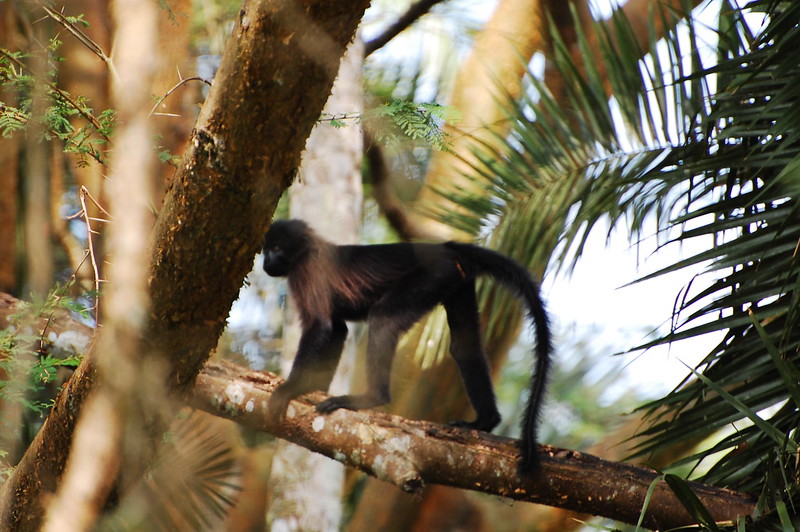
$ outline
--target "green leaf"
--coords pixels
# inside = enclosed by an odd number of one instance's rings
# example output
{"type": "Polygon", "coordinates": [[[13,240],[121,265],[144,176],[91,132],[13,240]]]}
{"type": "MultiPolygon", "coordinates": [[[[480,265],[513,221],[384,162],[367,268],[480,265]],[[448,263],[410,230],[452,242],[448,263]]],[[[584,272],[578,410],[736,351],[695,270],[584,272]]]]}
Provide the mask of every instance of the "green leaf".
{"type": "Polygon", "coordinates": [[[640,532],[642,524],[654,492],[658,484],[663,480],[664,476],[663,475],[659,475],[655,477],[648,487],[642,507],[639,518],[636,525],[635,532],[640,532]]]}
{"type": "Polygon", "coordinates": [[[706,508],[684,480],[673,474],[664,474],[664,480],[693,519],[707,530],[715,532],[720,530],[706,508]]]}

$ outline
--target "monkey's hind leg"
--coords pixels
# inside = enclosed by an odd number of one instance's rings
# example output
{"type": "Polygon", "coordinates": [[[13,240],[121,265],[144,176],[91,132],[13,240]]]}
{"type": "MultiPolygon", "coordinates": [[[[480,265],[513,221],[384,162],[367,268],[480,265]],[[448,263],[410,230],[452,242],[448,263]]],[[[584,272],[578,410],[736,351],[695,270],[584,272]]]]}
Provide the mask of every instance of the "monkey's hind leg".
{"type": "Polygon", "coordinates": [[[498,425],[501,419],[497,406],[488,363],[482,348],[477,302],[475,292],[475,283],[472,281],[464,285],[444,302],[451,335],[450,352],[457,364],[469,399],[477,415],[476,421],[453,421],[450,425],[490,432],[498,425]]]}

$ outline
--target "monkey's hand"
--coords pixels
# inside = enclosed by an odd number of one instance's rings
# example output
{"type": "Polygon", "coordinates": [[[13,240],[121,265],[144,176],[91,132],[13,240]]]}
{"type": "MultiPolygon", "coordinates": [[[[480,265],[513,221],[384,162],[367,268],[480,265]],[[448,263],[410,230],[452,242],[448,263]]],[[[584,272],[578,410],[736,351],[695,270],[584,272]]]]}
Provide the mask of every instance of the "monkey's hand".
{"type": "Polygon", "coordinates": [[[339,409],[357,410],[370,408],[384,404],[387,402],[385,399],[376,397],[368,394],[361,394],[357,395],[347,395],[331,397],[317,404],[316,407],[317,411],[324,414],[327,414],[339,409]]]}
{"type": "Polygon", "coordinates": [[[270,398],[267,405],[267,418],[279,423],[284,419],[289,402],[295,397],[291,390],[283,385],[280,385],[275,389],[270,398]]]}

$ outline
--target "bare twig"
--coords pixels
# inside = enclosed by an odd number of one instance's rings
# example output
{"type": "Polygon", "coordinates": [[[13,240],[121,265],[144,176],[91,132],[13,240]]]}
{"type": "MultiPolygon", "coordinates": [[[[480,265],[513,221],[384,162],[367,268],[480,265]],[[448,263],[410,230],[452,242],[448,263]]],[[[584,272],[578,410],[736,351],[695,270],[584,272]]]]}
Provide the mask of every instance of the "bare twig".
{"type": "Polygon", "coordinates": [[[77,277],[77,273],[90,255],[88,249],[82,260],[72,274],[69,281],[64,286],[60,295],[56,290],[53,295],[57,303],[55,304],[45,320],[44,324],[41,328],[39,339],[39,350],[43,352],[46,344],[45,338],[48,336],[48,332],[59,307],[58,302],[64,297],[66,290],[77,277]]]}
{"type": "MultiPolygon", "coordinates": [[[[352,120],[357,124],[363,117],[363,113],[342,113],[338,114],[334,114],[327,116],[322,116],[316,121],[321,122],[336,122],[348,120],[352,120]]],[[[323,113],[324,115],[328,113],[323,113]]]]}

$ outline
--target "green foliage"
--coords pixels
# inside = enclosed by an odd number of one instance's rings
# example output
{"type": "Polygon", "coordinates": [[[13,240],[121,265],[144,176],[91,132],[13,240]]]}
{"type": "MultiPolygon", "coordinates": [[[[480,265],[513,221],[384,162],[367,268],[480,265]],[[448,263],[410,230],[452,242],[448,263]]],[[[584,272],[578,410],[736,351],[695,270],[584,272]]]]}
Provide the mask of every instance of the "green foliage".
{"type": "Polygon", "coordinates": [[[434,103],[419,103],[400,99],[396,99],[369,110],[363,115],[368,127],[372,126],[377,141],[391,144],[401,134],[414,141],[423,140],[435,149],[449,151],[451,146],[448,135],[442,128],[442,123],[457,123],[461,117],[460,112],[453,108],[434,103]],[[387,120],[395,127],[386,127],[387,120]]]}
{"type": "MultiPolygon", "coordinates": [[[[91,158],[105,165],[103,151],[108,143],[115,119],[114,111],[105,110],[96,115],[86,98],[73,96],[50,81],[55,76],[54,72],[32,74],[26,62],[29,56],[20,52],[10,51],[0,48],[0,87],[5,88],[7,93],[16,95],[16,103],[0,102],[0,135],[9,139],[15,132],[25,129],[32,118],[32,101],[35,84],[44,83],[47,87],[45,93],[47,104],[43,117],[35,118],[42,121],[44,128],[43,138],[37,140],[48,140],[59,139],[63,144],[64,152],[77,154],[80,163],[86,164],[91,158]]],[[[54,38],[48,45],[49,57],[52,62],[63,60],[55,54],[61,43],[54,38]]]]}
{"type": "MultiPolygon", "coordinates": [[[[719,2],[716,57],[710,57],[707,35],[700,36],[701,24],[692,19],[657,42],[654,29],[646,53],[621,11],[594,28],[597,41],[578,35],[582,56],[593,58],[581,68],[574,64],[570,50],[556,38],[552,60],[565,81],[566,99],[557,101],[540,81],[532,78],[526,98],[508,107],[514,127],[503,148],[482,150],[474,178],[488,190],[487,198],[452,195],[452,201],[469,207],[471,214],[443,212],[441,218],[470,232],[491,234],[492,245],[534,266],[559,245],[561,263],[579,260],[589,234],[607,221],[630,230],[633,238],[643,237],[649,222],[657,221],[661,245],[705,242],[703,250],[654,274],[660,275],[688,267],[704,267],[706,271],[678,296],[670,333],[640,348],[718,332],[725,336],[675,391],[646,407],[653,423],[644,431],[639,452],[645,455],[678,444],[706,442],[682,464],[704,468],[701,481],[761,495],[759,511],[766,523],[783,522],[782,508],[795,514],[798,503],[796,447],[800,410],[797,370],[800,345],[800,306],[797,237],[800,232],[800,143],[796,133],[800,128],[800,75],[795,54],[800,45],[800,2],[759,1],[748,4],[769,14],[755,36],[738,4],[719,2]]],[[[670,28],[668,11],[655,14],[670,28]]],[[[498,317],[508,313],[498,306],[498,317]]]]}
{"type": "Polygon", "coordinates": [[[50,351],[51,344],[47,327],[56,312],[68,311],[79,315],[84,318],[89,318],[88,310],[80,302],[63,295],[64,287],[56,287],[47,299],[37,304],[19,302],[15,312],[7,318],[10,326],[0,331],[0,373],[4,380],[0,380],[0,399],[19,403],[36,414],[43,415],[50,406],[49,399],[46,403],[36,399],[37,393],[43,390],[45,386],[56,380],[59,368],[76,368],[82,358],[82,354],[55,355],[50,351]]]}
{"type": "Polygon", "coordinates": [[[0,107],[0,134],[5,138],[10,138],[14,132],[24,129],[28,119],[28,115],[23,113],[18,109],[1,104],[0,107]]]}
{"type": "Polygon", "coordinates": [[[331,115],[324,113],[320,120],[326,121],[333,127],[338,128],[345,127],[348,121],[364,124],[373,134],[373,138],[378,142],[389,145],[397,144],[402,139],[409,139],[413,141],[420,141],[438,150],[449,151],[451,147],[449,136],[443,129],[444,123],[457,123],[462,115],[454,108],[434,103],[422,103],[399,99],[388,102],[367,110],[362,115],[352,114],[331,115]]]}
{"type": "Polygon", "coordinates": [[[32,380],[37,383],[47,384],[55,380],[57,370],[64,367],[71,368],[76,368],[80,363],[83,357],[75,355],[64,358],[56,358],[49,354],[42,356],[32,368],[32,380]]]}
{"type": "Polygon", "coordinates": [[[684,506],[686,510],[704,530],[711,532],[719,532],[720,528],[716,524],[714,520],[708,511],[686,482],[679,477],[673,474],[664,474],[663,479],[676,495],[678,499],[684,506]]]}
{"type": "Polygon", "coordinates": [[[85,19],[83,14],[79,14],[74,16],[64,16],[67,22],[73,25],[81,25],[85,27],[89,27],[90,26],[89,22],[85,19]]]}
{"type": "Polygon", "coordinates": [[[163,135],[157,135],[154,139],[154,144],[156,148],[157,157],[161,163],[165,163],[170,165],[176,168],[180,162],[180,156],[172,153],[161,145],[161,141],[163,140],[163,135]]]}

